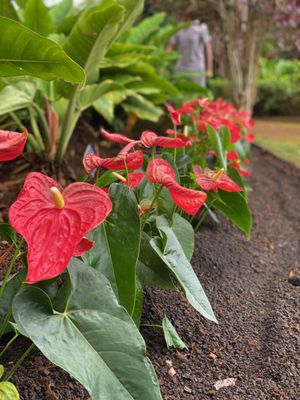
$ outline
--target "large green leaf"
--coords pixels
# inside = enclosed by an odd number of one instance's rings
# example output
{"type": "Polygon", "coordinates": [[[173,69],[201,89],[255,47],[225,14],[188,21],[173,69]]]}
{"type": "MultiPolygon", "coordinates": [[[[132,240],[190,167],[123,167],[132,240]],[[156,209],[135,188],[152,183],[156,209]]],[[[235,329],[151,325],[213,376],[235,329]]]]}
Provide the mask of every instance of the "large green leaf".
{"type": "MultiPolygon", "coordinates": [[[[125,17],[123,21],[117,36],[116,38],[120,36],[129,29],[129,28],[135,21],[137,16],[142,13],[144,5],[144,0],[117,0],[117,3],[123,6],[126,11],[125,17]]],[[[106,1],[110,1],[112,0],[108,0],[106,1]]]]}
{"type": "Polygon", "coordinates": [[[84,82],[85,78],[85,74],[81,67],[68,57],[61,47],[52,41],[43,37],[17,22],[0,16],[0,46],[1,50],[0,57],[0,76],[4,77],[29,75],[48,80],[59,78],[68,82],[79,83],[84,82]]]}
{"type": "Polygon", "coordinates": [[[0,92],[0,115],[2,115],[22,109],[28,107],[33,104],[33,102],[36,90],[36,87],[34,82],[27,80],[21,80],[21,81],[14,83],[3,88],[0,92]]]}
{"type": "Polygon", "coordinates": [[[136,93],[133,95],[128,97],[125,102],[122,103],[122,106],[127,113],[132,113],[136,115],[141,119],[148,120],[153,122],[157,122],[162,114],[162,110],[154,105],[153,103],[149,101],[144,97],[136,93]]]}
{"type": "Polygon", "coordinates": [[[15,9],[11,0],[0,0],[0,15],[17,21],[19,20],[15,9]]]}
{"type": "Polygon", "coordinates": [[[16,294],[20,288],[25,279],[27,273],[25,269],[23,269],[11,277],[7,283],[0,302],[0,325],[3,321],[3,320],[12,306],[13,300],[16,294]]]}
{"type": "Polygon", "coordinates": [[[110,188],[109,194],[113,204],[113,209],[101,227],[96,229],[105,230],[93,237],[96,242],[92,251],[94,255],[96,251],[100,255],[98,263],[105,263],[105,267],[97,265],[94,267],[102,270],[104,267],[106,276],[111,277],[113,283],[115,282],[120,303],[126,308],[131,316],[134,310],[136,290],[136,267],[140,249],[141,232],[140,221],[137,209],[137,204],[136,199],[132,191],[125,185],[113,183],[110,188]],[[106,270],[110,267],[113,272],[106,270]]]}
{"type": "Polygon", "coordinates": [[[34,31],[46,37],[48,34],[52,33],[54,29],[52,19],[49,12],[48,8],[44,4],[43,0],[28,0],[25,7],[24,12],[25,25],[34,31]]]}
{"type": "Polygon", "coordinates": [[[18,391],[14,385],[14,384],[10,382],[4,381],[5,382],[0,382],[0,399],[3,400],[19,400],[19,395],[18,391]]]}
{"type": "Polygon", "coordinates": [[[224,170],[226,173],[227,167],[226,154],[220,135],[213,127],[208,124],[207,125],[207,132],[208,136],[212,149],[216,151],[220,165],[224,170]]]}
{"type": "Polygon", "coordinates": [[[87,76],[87,82],[92,83],[97,81],[99,76],[99,64],[119,30],[119,25],[124,18],[125,12],[123,7],[115,3],[110,3],[104,2],[102,5],[88,9],[80,17],[75,24],[63,47],[67,54],[80,65],[84,68],[87,76]]]}
{"type": "Polygon", "coordinates": [[[29,337],[50,361],[64,369],[80,382],[88,391],[94,400],[162,400],[152,365],[145,355],[145,344],[134,323],[122,306],[119,305],[107,279],[100,272],[88,267],[78,260],[73,259],[69,267],[70,287],[66,301],[66,307],[62,313],[55,310],[49,297],[41,289],[31,286],[24,287],[16,296],[13,306],[13,314],[19,329],[24,335],[29,337]]]}
{"type": "Polygon", "coordinates": [[[10,244],[14,243],[16,240],[16,231],[12,228],[10,224],[6,223],[0,223],[0,240],[4,240],[8,242],[10,244]]]}
{"type": "Polygon", "coordinates": [[[171,279],[169,270],[167,266],[159,256],[155,252],[150,244],[151,238],[149,235],[142,231],[141,243],[141,247],[139,256],[138,273],[139,278],[144,286],[148,286],[152,287],[165,289],[170,290],[177,290],[173,283],[171,279]]]}
{"type": "Polygon", "coordinates": [[[129,33],[127,37],[126,41],[131,44],[142,44],[146,42],[146,41],[152,34],[160,29],[160,26],[165,19],[167,15],[163,12],[157,13],[152,16],[145,19],[136,26],[130,29],[129,33]]]}
{"type": "Polygon", "coordinates": [[[180,284],[190,304],[201,314],[208,319],[217,322],[216,318],[214,314],[208,299],[191,265],[185,255],[181,246],[172,229],[168,227],[161,227],[159,230],[162,236],[162,241],[155,238],[151,240],[150,244],[159,256],[169,268],[172,273],[173,273],[180,284]]]}
{"type": "Polygon", "coordinates": [[[61,0],[61,1],[50,9],[50,14],[55,25],[59,25],[67,15],[69,13],[73,6],[73,0],[61,0]]]}
{"type": "Polygon", "coordinates": [[[218,196],[214,202],[213,206],[219,209],[228,218],[240,229],[248,236],[250,236],[252,225],[252,215],[248,206],[247,200],[244,195],[238,192],[234,192],[232,193],[219,190],[218,192],[218,196]]]}
{"type": "Polygon", "coordinates": [[[171,222],[163,216],[158,216],[156,221],[158,228],[163,226],[167,226],[171,228],[174,232],[188,260],[190,261],[193,255],[194,251],[194,247],[195,235],[194,230],[192,226],[186,219],[182,217],[177,213],[175,213],[172,218],[171,222]]]}
{"type": "Polygon", "coordinates": [[[80,109],[83,110],[89,107],[96,101],[103,96],[109,92],[114,91],[118,91],[122,90],[123,86],[117,83],[112,80],[106,80],[98,84],[93,84],[85,86],[80,92],[78,97],[77,104],[80,109]]]}

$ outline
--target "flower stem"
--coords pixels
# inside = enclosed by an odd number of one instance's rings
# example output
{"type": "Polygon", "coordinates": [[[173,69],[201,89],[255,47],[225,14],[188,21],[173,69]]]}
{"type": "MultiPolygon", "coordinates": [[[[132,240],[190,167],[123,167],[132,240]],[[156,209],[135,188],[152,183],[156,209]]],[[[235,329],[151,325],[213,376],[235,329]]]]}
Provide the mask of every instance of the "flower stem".
{"type": "Polygon", "coordinates": [[[18,360],[16,363],[10,371],[3,379],[3,381],[7,381],[11,379],[11,378],[15,372],[25,359],[28,356],[35,346],[35,345],[33,342],[28,348],[22,355],[18,360]]]}
{"type": "Polygon", "coordinates": [[[146,213],[144,217],[144,220],[142,224],[142,231],[146,223],[148,217],[151,212],[153,207],[159,196],[163,187],[163,185],[160,185],[160,186],[155,195],[150,205],[149,209],[146,213]]]}
{"type": "Polygon", "coordinates": [[[141,326],[146,327],[156,327],[162,329],[163,329],[162,325],[156,324],[141,324],[141,326]]]}
{"type": "Polygon", "coordinates": [[[12,309],[10,308],[6,314],[5,317],[0,326],[0,340],[5,332],[5,330],[7,326],[12,315],[12,309]]]}
{"type": "Polygon", "coordinates": [[[0,359],[3,355],[11,345],[17,338],[19,335],[19,333],[15,333],[15,334],[10,341],[9,341],[1,352],[0,355],[0,359]]]}
{"type": "Polygon", "coordinates": [[[16,249],[12,259],[6,272],[0,289],[0,299],[1,299],[4,292],[5,287],[12,270],[13,267],[16,261],[22,253],[20,252],[20,248],[22,244],[23,240],[24,239],[22,239],[19,244],[19,245],[16,249]]]}

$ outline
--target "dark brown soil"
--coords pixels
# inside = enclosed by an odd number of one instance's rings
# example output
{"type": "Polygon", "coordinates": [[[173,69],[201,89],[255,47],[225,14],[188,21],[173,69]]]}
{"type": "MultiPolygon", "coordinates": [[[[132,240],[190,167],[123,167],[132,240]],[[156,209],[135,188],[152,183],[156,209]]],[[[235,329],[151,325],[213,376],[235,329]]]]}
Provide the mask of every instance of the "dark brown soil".
{"type": "MultiPolygon", "coordinates": [[[[149,354],[158,374],[164,400],[204,400],[208,399],[229,400],[300,400],[300,288],[288,283],[288,275],[291,270],[299,273],[300,191],[300,170],[255,147],[254,152],[255,169],[251,183],[254,191],[249,195],[254,218],[253,234],[250,242],[224,218],[221,228],[205,224],[198,235],[193,265],[210,299],[219,321],[218,325],[206,321],[191,308],[182,296],[157,290],[147,290],[143,323],[159,323],[165,314],[170,318],[188,347],[189,351],[166,350],[162,333],[158,328],[143,328],[149,354]],[[216,392],[214,383],[227,378],[236,378],[235,386],[225,387],[216,392]],[[170,360],[177,374],[172,379],[168,373],[170,360]]],[[[21,392],[21,400],[88,400],[86,392],[64,372],[51,364],[35,349],[14,376],[13,381],[21,392]]],[[[21,339],[13,353],[8,354],[2,362],[8,367],[8,360],[14,361],[29,344],[21,339]]]]}

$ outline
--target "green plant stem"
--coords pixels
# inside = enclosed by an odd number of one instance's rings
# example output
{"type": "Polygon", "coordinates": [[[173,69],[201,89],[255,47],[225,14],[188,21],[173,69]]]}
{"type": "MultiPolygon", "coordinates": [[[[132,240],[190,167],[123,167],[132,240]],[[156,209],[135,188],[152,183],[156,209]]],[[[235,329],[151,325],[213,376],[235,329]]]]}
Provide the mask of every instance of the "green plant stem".
{"type": "Polygon", "coordinates": [[[1,352],[0,355],[0,360],[3,355],[11,345],[17,338],[19,335],[20,334],[16,332],[15,334],[10,341],[9,341],[1,352]]]}
{"type": "Polygon", "coordinates": [[[14,112],[10,112],[9,114],[11,118],[12,118],[19,128],[20,130],[24,131],[25,128],[21,121],[14,112]]]}
{"type": "Polygon", "coordinates": [[[127,164],[126,159],[124,159],[124,165],[125,169],[126,181],[128,185],[129,183],[129,172],[127,164]]]}
{"type": "Polygon", "coordinates": [[[22,240],[19,245],[16,249],[12,259],[6,272],[0,289],[0,299],[1,299],[4,292],[5,287],[7,283],[7,281],[11,273],[13,267],[16,261],[21,254],[20,250],[19,250],[23,240],[22,240]]]}
{"type": "Polygon", "coordinates": [[[73,92],[71,99],[69,101],[68,106],[61,129],[60,134],[55,160],[59,163],[61,163],[72,135],[77,122],[81,114],[80,110],[76,110],[76,104],[79,91],[80,87],[81,86],[77,85],[73,92]]]}
{"type": "Polygon", "coordinates": [[[47,122],[44,114],[40,107],[35,103],[33,103],[33,106],[38,115],[41,129],[41,132],[45,146],[49,149],[50,147],[50,134],[48,124],[47,122]]]}
{"type": "Polygon", "coordinates": [[[39,144],[36,139],[32,134],[29,134],[28,137],[28,141],[30,145],[35,152],[40,152],[40,148],[39,144]]]}
{"type": "Polygon", "coordinates": [[[33,342],[18,360],[11,370],[10,371],[3,379],[3,381],[9,381],[15,372],[25,359],[28,356],[35,346],[35,345],[33,342]]]}
{"type": "Polygon", "coordinates": [[[206,207],[205,210],[204,209],[200,215],[199,221],[198,221],[197,225],[196,225],[194,230],[196,231],[194,232],[198,232],[199,229],[206,215],[213,204],[214,201],[212,201],[208,207],[208,205],[204,206],[206,207]]]}
{"type": "Polygon", "coordinates": [[[151,156],[152,154],[152,159],[156,158],[155,157],[156,151],[156,146],[153,146],[152,149],[151,154],[152,152],[151,156]]]}
{"type": "Polygon", "coordinates": [[[41,151],[45,150],[45,146],[37,123],[36,120],[36,119],[33,113],[33,109],[31,108],[29,108],[29,114],[31,127],[36,140],[39,145],[41,151]]]}
{"type": "Polygon", "coordinates": [[[162,329],[163,329],[162,325],[156,324],[141,324],[141,326],[146,327],[156,327],[162,329]]]}
{"type": "Polygon", "coordinates": [[[163,187],[163,185],[160,185],[160,186],[155,195],[150,205],[149,209],[146,214],[145,214],[143,223],[142,224],[142,231],[146,223],[148,217],[151,212],[152,208],[157,200],[160,194],[163,187]]]}
{"type": "Polygon", "coordinates": [[[10,308],[6,314],[6,315],[2,323],[1,322],[0,331],[0,340],[5,332],[7,326],[12,315],[12,309],[10,308]]]}

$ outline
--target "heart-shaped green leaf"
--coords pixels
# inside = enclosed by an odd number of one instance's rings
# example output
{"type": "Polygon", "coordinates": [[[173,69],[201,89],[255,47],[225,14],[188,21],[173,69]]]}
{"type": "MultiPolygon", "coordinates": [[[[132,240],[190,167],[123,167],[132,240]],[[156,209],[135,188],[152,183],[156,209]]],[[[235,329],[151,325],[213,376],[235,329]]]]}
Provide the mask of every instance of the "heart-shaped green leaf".
{"type": "Polygon", "coordinates": [[[130,315],[133,313],[136,293],[136,267],[140,249],[141,229],[139,216],[137,210],[137,204],[136,199],[132,191],[125,185],[113,183],[110,188],[109,194],[113,204],[113,208],[106,221],[89,236],[90,240],[95,240],[95,245],[87,255],[83,257],[86,262],[91,263],[96,269],[101,270],[105,269],[105,275],[112,280],[112,284],[116,287],[120,303],[126,308],[130,315]]]}
{"type": "Polygon", "coordinates": [[[23,334],[29,337],[50,361],[66,370],[86,388],[94,400],[162,400],[153,367],[145,355],[145,344],[139,332],[134,323],[123,307],[119,305],[108,281],[99,271],[89,267],[78,260],[72,259],[68,270],[70,278],[71,290],[67,291],[68,295],[64,312],[55,311],[50,298],[40,289],[32,286],[28,286],[22,289],[15,298],[13,306],[13,314],[19,328],[23,334]]]}
{"type": "Polygon", "coordinates": [[[150,243],[152,247],[172,272],[178,281],[191,305],[201,314],[208,319],[217,322],[216,318],[214,314],[208,299],[191,265],[186,257],[182,248],[175,234],[171,228],[163,226],[163,227],[158,228],[162,236],[163,247],[161,241],[153,238],[150,243]]]}
{"type": "Polygon", "coordinates": [[[68,56],[59,45],[48,39],[39,35],[23,25],[10,19],[4,17],[0,17],[0,46],[1,50],[0,57],[0,76],[4,77],[29,75],[47,80],[52,80],[58,78],[74,83],[81,83],[85,81],[85,74],[82,68],[71,59],[68,56]]]}
{"type": "Polygon", "coordinates": [[[15,386],[10,382],[4,381],[6,382],[0,382],[0,399],[3,400],[18,400],[20,399],[19,394],[15,386]]]}

